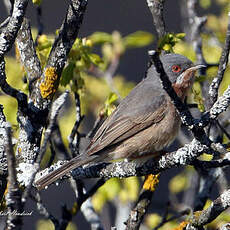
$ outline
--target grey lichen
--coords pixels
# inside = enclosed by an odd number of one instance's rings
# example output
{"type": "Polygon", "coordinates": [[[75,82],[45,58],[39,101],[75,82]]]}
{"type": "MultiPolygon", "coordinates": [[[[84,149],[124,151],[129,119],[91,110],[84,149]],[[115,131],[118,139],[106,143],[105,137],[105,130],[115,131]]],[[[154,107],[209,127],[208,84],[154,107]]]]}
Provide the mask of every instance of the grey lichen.
{"type": "Polygon", "coordinates": [[[220,97],[219,98],[217,101],[210,110],[210,117],[211,119],[215,119],[218,115],[226,110],[230,103],[230,86],[228,86],[228,87],[225,91],[223,95],[220,97]]]}

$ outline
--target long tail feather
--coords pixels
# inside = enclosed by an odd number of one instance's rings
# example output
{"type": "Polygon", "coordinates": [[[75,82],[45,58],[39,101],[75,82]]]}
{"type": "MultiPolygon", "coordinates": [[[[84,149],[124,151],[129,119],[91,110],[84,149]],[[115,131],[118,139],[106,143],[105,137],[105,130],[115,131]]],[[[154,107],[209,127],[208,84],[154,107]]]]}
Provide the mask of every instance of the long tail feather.
{"type": "Polygon", "coordinates": [[[36,187],[40,190],[45,188],[47,186],[54,182],[58,179],[62,177],[68,173],[72,170],[78,167],[89,163],[95,160],[95,158],[99,158],[98,157],[97,155],[85,156],[87,155],[79,155],[63,165],[61,167],[45,176],[41,178],[37,181],[35,183],[36,187]]]}

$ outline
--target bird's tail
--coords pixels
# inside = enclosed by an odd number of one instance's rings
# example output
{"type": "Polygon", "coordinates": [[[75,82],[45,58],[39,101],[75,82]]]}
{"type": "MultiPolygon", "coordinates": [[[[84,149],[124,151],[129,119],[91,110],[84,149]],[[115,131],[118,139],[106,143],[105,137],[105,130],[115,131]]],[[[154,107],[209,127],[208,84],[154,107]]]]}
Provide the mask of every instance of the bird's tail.
{"type": "Polygon", "coordinates": [[[71,160],[63,165],[61,167],[54,171],[41,178],[35,182],[36,187],[40,190],[45,188],[47,186],[54,182],[58,179],[62,177],[68,173],[72,170],[78,167],[89,163],[93,161],[97,158],[98,158],[98,155],[94,155],[88,156],[84,154],[76,157],[71,160]]]}

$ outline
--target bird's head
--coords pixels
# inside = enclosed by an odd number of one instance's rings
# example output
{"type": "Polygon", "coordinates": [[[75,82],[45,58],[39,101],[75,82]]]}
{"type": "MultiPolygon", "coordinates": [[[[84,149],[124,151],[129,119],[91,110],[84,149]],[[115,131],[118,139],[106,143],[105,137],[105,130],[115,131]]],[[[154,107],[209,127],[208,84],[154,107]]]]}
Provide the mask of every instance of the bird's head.
{"type": "Polygon", "coordinates": [[[170,54],[161,55],[161,57],[160,58],[166,73],[172,83],[172,85],[177,94],[180,98],[184,99],[192,85],[195,77],[195,71],[201,68],[206,66],[202,65],[194,65],[191,60],[190,60],[184,56],[177,54],[170,54]]]}

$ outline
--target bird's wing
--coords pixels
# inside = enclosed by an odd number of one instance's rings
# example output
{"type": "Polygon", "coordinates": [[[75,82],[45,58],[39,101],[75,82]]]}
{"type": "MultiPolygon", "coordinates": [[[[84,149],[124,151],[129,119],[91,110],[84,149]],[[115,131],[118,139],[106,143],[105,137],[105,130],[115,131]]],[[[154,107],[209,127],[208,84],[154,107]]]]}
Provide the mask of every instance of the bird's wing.
{"type": "Polygon", "coordinates": [[[160,121],[164,118],[166,112],[165,107],[167,102],[166,95],[163,89],[155,87],[147,81],[144,80],[136,86],[128,96],[124,99],[122,101],[114,112],[106,120],[98,130],[92,139],[90,144],[87,150],[87,154],[91,155],[105,148],[124,140],[146,128],[160,121]]]}

